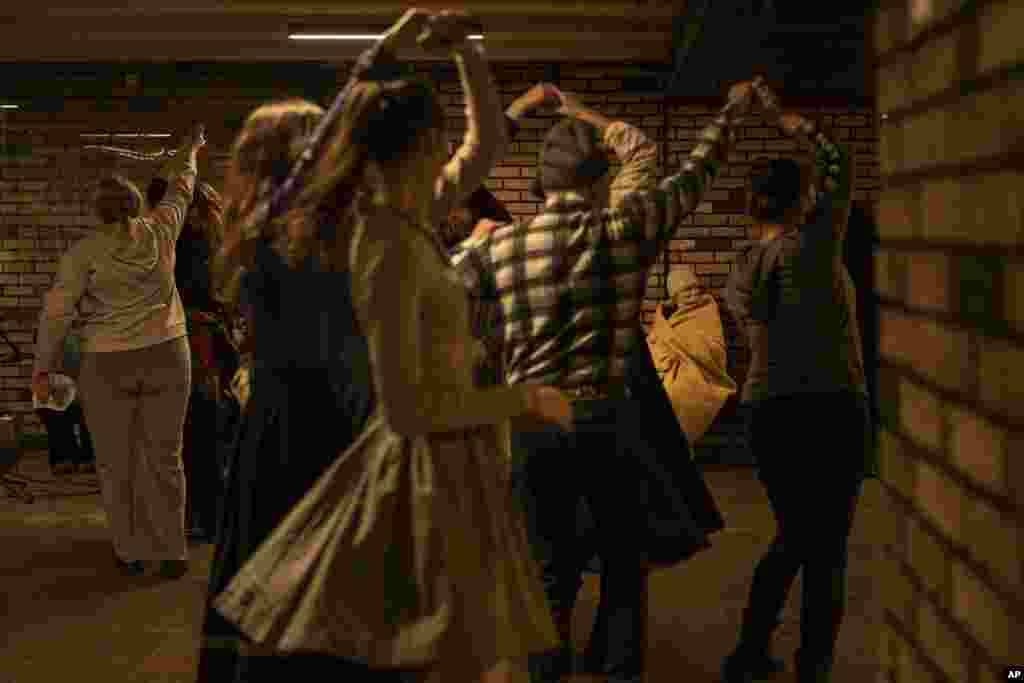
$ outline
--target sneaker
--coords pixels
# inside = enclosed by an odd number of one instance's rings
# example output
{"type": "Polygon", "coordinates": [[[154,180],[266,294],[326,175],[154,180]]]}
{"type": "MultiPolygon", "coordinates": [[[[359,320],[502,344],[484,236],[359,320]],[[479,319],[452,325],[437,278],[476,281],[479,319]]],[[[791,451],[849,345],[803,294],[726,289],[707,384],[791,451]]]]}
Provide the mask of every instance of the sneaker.
{"type": "Polygon", "coordinates": [[[188,564],[186,560],[161,560],[158,573],[161,578],[172,580],[178,579],[186,575],[188,571],[188,564]]]}

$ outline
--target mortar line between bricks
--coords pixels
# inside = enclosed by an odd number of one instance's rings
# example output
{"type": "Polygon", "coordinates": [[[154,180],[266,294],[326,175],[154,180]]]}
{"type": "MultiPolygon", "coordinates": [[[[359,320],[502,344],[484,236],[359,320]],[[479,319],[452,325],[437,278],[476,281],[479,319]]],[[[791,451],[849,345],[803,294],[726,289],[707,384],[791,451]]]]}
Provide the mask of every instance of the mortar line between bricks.
{"type": "MultiPolygon", "coordinates": [[[[888,560],[896,563],[901,573],[911,584],[917,598],[924,597],[934,607],[948,627],[955,632],[960,641],[968,647],[972,656],[988,660],[995,671],[1001,667],[987,652],[983,646],[966,627],[962,626],[954,614],[942,603],[937,591],[929,590],[922,579],[918,575],[909,562],[894,549],[886,543],[882,548],[884,554],[888,556],[888,560]]],[[[900,626],[906,626],[900,622],[900,626]]]]}
{"type": "Polygon", "coordinates": [[[962,98],[986,91],[992,90],[1020,78],[1024,71],[1024,63],[1017,63],[1007,65],[968,79],[959,81],[945,89],[905,106],[886,111],[887,117],[882,128],[900,124],[906,119],[910,118],[955,104],[962,98]]]}
{"type": "Polygon", "coordinates": [[[882,53],[874,56],[871,62],[871,67],[877,72],[882,68],[900,60],[909,53],[915,53],[924,45],[935,39],[943,37],[970,21],[976,19],[981,10],[995,3],[999,0],[968,0],[948,16],[923,29],[920,33],[911,40],[889,49],[882,53]]]}
{"type": "Polygon", "coordinates": [[[919,238],[890,238],[880,239],[876,237],[872,240],[874,247],[880,247],[886,250],[898,252],[906,251],[923,252],[956,252],[956,256],[983,257],[993,257],[1024,261],[1024,244],[1001,245],[995,244],[961,243],[934,241],[926,241],[919,238]]]}
{"type": "Polygon", "coordinates": [[[967,490],[973,497],[983,499],[1004,516],[1014,518],[1019,516],[1020,512],[1014,502],[1007,496],[995,493],[975,482],[953,465],[922,447],[901,431],[898,426],[890,424],[883,416],[879,421],[879,425],[884,428],[898,440],[903,448],[912,450],[916,459],[926,462],[954,481],[962,488],[967,490]]]}
{"type": "Polygon", "coordinates": [[[930,654],[922,643],[903,622],[889,613],[885,613],[883,620],[888,626],[900,636],[902,640],[914,650],[917,655],[916,661],[921,663],[930,670],[932,675],[945,683],[964,683],[950,678],[932,658],[930,654]]]}
{"type": "Polygon", "coordinates": [[[940,163],[930,166],[880,175],[882,192],[910,188],[929,180],[955,180],[990,173],[996,173],[1006,171],[1024,171],[1024,144],[1018,148],[1012,148],[1000,154],[957,162],[940,163]]]}
{"type": "Polygon", "coordinates": [[[878,358],[878,368],[894,370],[903,374],[932,393],[945,402],[970,411],[1008,432],[1012,436],[1024,436],[1024,422],[1014,422],[1013,419],[999,413],[970,397],[953,390],[948,389],[934,382],[915,370],[909,365],[882,358],[878,358]]]}
{"type": "Polygon", "coordinates": [[[1009,615],[1018,620],[1024,620],[1024,601],[1013,589],[1009,588],[985,565],[972,556],[968,547],[949,539],[927,515],[917,507],[913,501],[883,479],[878,479],[888,496],[902,508],[906,517],[913,518],[915,522],[924,527],[937,543],[944,548],[946,556],[957,559],[981,579],[988,589],[992,591],[1001,602],[1006,605],[1009,615]]]}
{"type": "Polygon", "coordinates": [[[886,308],[896,310],[918,320],[926,319],[931,322],[937,322],[961,332],[983,335],[1001,341],[1008,342],[1017,346],[1024,346],[1024,332],[1017,331],[1005,321],[981,320],[973,319],[965,315],[942,312],[910,305],[902,301],[888,298],[876,292],[874,296],[876,306],[880,309],[886,308]]]}

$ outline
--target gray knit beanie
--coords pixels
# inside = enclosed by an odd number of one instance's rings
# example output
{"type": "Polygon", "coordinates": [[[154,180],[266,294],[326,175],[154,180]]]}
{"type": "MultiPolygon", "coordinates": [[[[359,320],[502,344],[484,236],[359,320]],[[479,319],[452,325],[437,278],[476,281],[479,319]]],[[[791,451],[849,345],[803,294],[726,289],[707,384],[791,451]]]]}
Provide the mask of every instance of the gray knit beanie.
{"type": "Polygon", "coordinates": [[[573,119],[565,119],[556,124],[547,134],[542,148],[539,173],[531,184],[531,193],[542,200],[547,192],[583,189],[608,172],[610,165],[606,153],[599,147],[599,133],[596,127],[588,123],[573,119]]]}

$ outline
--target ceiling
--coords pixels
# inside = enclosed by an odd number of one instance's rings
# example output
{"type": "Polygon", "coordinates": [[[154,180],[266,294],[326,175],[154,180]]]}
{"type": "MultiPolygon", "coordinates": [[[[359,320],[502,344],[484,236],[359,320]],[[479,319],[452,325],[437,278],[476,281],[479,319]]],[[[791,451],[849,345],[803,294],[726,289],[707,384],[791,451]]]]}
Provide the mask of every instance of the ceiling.
{"type": "MultiPolygon", "coordinates": [[[[19,3],[16,16],[0,11],[0,62],[116,62],[221,61],[244,62],[337,61],[354,59],[368,44],[360,42],[292,41],[287,36],[291,31],[377,33],[387,28],[410,5],[394,2],[299,2],[288,4],[268,0],[243,2],[168,2],[164,0],[138,0],[129,7],[81,0],[76,3],[19,3]]],[[[561,0],[500,0],[456,5],[474,14],[483,25],[489,57],[496,60],[671,62],[672,18],[684,10],[686,4],[669,0],[588,0],[584,3],[561,0]]],[[[423,1],[415,6],[439,9],[451,4],[423,1]]],[[[409,58],[426,59],[428,55],[415,51],[409,58]]]]}

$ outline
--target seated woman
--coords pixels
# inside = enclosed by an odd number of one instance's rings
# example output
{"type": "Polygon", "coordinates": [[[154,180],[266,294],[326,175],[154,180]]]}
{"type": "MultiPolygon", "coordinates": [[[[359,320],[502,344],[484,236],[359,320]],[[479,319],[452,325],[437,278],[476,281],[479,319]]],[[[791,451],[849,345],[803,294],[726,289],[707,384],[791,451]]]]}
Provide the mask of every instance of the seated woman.
{"type": "MultiPolygon", "coordinates": [[[[80,397],[76,396],[75,400],[62,412],[41,406],[35,411],[46,428],[50,468],[54,476],[62,476],[75,473],[96,473],[95,456],[93,450],[91,436],[86,425],[80,397]]],[[[81,357],[80,352],[80,340],[76,335],[70,334],[65,338],[61,366],[61,372],[73,380],[77,380],[81,357]]]]}

